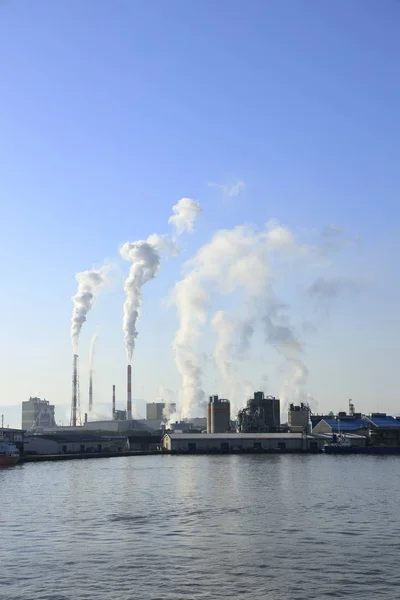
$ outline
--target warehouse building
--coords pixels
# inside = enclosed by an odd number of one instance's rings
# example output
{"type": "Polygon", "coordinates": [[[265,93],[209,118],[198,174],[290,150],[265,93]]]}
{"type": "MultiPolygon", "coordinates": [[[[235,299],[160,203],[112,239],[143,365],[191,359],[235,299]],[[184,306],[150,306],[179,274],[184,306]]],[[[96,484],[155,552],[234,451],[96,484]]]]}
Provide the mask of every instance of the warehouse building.
{"type": "Polygon", "coordinates": [[[254,451],[258,450],[263,451],[320,451],[326,440],[322,437],[297,433],[236,433],[204,434],[166,433],[162,439],[162,450],[166,451],[203,452],[240,451],[254,451]]]}
{"type": "Polygon", "coordinates": [[[96,435],[85,432],[79,433],[75,432],[69,433],[42,434],[33,434],[25,436],[24,443],[24,454],[41,454],[50,455],[70,453],[107,452],[113,452],[124,451],[128,449],[128,444],[126,436],[104,436],[96,435]]]}
{"type": "Polygon", "coordinates": [[[400,419],[389,416],[384,413],[373,413],[364,417],[364,418],[370,426],[369,436],[370,434],[371,445],[380,446],[380,445],[391,446],[400,446],[400,419]]]}

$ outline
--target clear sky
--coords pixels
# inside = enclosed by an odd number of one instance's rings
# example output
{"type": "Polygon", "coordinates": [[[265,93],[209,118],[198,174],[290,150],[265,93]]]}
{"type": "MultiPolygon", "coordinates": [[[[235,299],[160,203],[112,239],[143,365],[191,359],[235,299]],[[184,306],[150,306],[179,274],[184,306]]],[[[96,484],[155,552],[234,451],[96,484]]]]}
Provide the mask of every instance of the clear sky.
{"type": "MultiPolygon", "coordinates": [[[[119,406],[124,407],[126,366],[122,330],[123,280],[128,267],[117,251],[123,242],[146,238],[151,232],[167,233],[171,208],[183,195],[198,200],[204,209],[193,234],[182,237],[180,258],[167,260],[157,278],[146,286],[133,365],[134,397],[154,401],[161,384],[177,395],[180,384],[170,347],[178,325],[174,308],[164,301],[181,275],[182,266],[217,230],[247,223],[259,227],[273,217],[301,236],[333,223],[360,241],[334,259],[334,274],[363,280],[362,292],[340,295],[311,332],[304,332],[305,360],[309,373],[307,388],[319,410],[344,410],[352,397],[357,410],[399,412],[398,372],[399,346],[399,299],[400,77],[400,3],[395,0],[250,0],[84,0],[0,0],[0,216],[2,292],[0,296],[0,407],[7,423],[19,425],[21,401],[36,393],[60,406],[57,417],[67,422],[71,392],[71,297],[76,291],[75,273],[110,260],[114,267],[112,282],[99,298],[83,327],[81,339],[81,404],[87,406],[87,358],[90,336],[99,327],[96,359],[95,403],[108,403],[115,382],[119,406]],[[246,185],[239,195],[228,197],[208,182],[233,185],[240,180],[246,185]]],[[[272,351],[255,339],[253,353],[241,367],[244,379],[272,394],[280,394],[280,365],[272,351]]],[[[279,289],[295,321],[303,318],[304,298],[298,292],[298,275],[279,289]]],[[[205,393],[222,393],[212,363],[207,365],[203,385],[205,393]]],[[[213,353],[213,339],[206,325],[201,347],[207,355],[213,353]]]]}

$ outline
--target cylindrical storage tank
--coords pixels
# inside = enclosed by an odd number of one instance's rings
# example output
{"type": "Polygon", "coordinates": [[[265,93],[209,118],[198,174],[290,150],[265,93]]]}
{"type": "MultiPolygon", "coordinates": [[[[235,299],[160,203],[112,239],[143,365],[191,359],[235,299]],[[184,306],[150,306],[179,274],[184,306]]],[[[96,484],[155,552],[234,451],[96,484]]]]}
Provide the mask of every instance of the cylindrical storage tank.
{"type": "Polygon", "coordinates": [[[211,429],[210,433],[223,433],[230,429],[230,401],[225,399],[219,399],[216,395],[210,403],[211,421],[211,429]]]}
{"type": "Polygon", "coordinates": [[[209,399],[209,401],[207,405],[207,433],[211,433],[211,412],[212,400],[212,396],[210,396],[209,399]]]}

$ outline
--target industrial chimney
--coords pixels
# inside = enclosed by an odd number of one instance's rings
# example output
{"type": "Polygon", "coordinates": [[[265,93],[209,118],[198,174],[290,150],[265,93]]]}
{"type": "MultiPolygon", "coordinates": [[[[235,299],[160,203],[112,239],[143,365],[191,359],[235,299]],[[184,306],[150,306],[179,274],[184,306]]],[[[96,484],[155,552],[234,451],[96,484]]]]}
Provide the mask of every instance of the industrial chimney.
{"type": "Polygon", "coordinates": [[[113,385],[112,402],[112,418],[114,421],[115,417],[115,385],[113,385]]]}
{"type": "Polygon", "coordinates": [[[73,364],[72,387],[72,395],[71,416],[70,425],[73,426],[81,425],[80,411],[79,400],[79,390],[78,367],[78,355],[74,353],[73,358],[73,364]]]}
{"type": "Polygon", "coordinates": [[[131,365],[128,365],[127,370],[127,412],[126,419],[128,420],[132,420],[132,409],[131,388],[131,365]]]}
{"type": "Polygon", "coordinates": [[[89,412],[91,412],[93,407],[93,377],[92,370],[90,371],[89,386],[89,412]]]}

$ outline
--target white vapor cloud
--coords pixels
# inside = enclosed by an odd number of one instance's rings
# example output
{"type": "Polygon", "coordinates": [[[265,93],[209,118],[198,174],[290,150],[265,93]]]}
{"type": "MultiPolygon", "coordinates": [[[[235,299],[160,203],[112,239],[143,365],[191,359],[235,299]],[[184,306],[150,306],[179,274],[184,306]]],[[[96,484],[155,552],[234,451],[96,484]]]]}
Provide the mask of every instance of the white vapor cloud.
{"type": "Polygon", "coordinates": [[[237,197],[245,189],[246,185],[244,181],[240,180],[232,184],[228,183],[222,184],[215,182],[209,182],[208,186],[217,190],[221,192],[224,197],[230,198],[237,197]]]}
{"type": "Polygon", "coordinates": [[[185,231],[192,232],[194,228],[194,222],[196,218],[201,211],[200,203],[189,198],[183,197],[172,208],[174,214],[170,217],[168,222],[174,226],[175,226],[179,235],[185,231]]]}
{"type": "Polygon", "coordinates": [[[78,273],[75,276],[78,283],[78,291],[72,299],[74,305],[71,324],[71,335],[73,350],[75,354],[78,352],[78,346],[79,336],[83,325],[87,318],[87,315],[91,308],[95,297],[98,293],[105,282],[109,271],[109,267],[105,265],[97,270],[89,270],[78,273]]]}
{"type": "MultiPolygon", "coordinates": [[[[124,307],[123,328],[126,352],[128,363],[131,363],[137,335],[137,323],[142,303],[142,289],[145,284],[156,276],[160,269],[161,253],[176,256],[179,252],[174,239],[156,234],[152,234],[147,239],[134,242],[126,242],[120,249],[121,256],[131,263],[129,274],[124,283],[125,299],[124,307]]],[[[188,198],[182,198],[173,208],[174,215],[169,218],[169,223],[175,226],[179,235],[185,231],[193,231],[195,219],[201,210],[199,203],[188,198]]]]}

